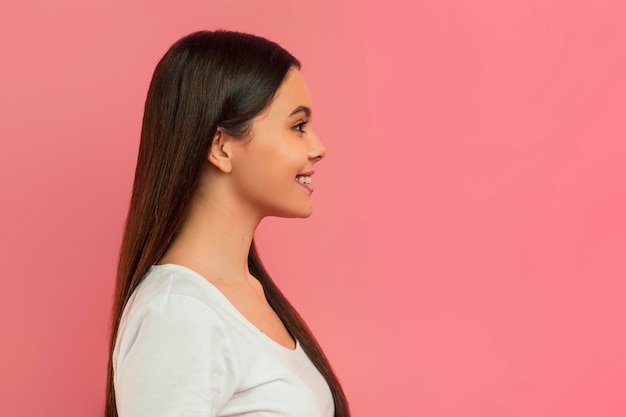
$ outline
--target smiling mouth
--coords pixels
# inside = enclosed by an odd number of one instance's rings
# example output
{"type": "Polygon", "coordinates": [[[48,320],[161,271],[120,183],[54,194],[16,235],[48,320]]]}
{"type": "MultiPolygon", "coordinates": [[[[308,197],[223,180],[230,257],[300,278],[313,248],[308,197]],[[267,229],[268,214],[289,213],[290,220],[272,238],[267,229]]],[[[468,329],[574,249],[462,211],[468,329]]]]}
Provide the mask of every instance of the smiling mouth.
{"type": "Polygon", "coordinates": [[[311,192],[313,192],[313,188],[311,184],[311,176],[307,176],[301,175],[303,176],[296,176],[295,178],[295,182],[296,182],[311,192]]]}

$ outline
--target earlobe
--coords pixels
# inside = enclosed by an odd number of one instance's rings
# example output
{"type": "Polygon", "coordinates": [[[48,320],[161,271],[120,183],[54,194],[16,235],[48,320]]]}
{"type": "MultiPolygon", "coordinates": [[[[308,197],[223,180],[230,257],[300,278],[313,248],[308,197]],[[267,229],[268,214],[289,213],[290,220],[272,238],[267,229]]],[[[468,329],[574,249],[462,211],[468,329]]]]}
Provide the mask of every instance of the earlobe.
{"type": "Polygon", "coordinates": [[[227,134],[223,132],[219,127],[215,134],[209,151],[208,158],[209,162],[224,173],[230,173],[232,170],[232,164],[230,148],[230,144],[228,140],[227,134]]]}

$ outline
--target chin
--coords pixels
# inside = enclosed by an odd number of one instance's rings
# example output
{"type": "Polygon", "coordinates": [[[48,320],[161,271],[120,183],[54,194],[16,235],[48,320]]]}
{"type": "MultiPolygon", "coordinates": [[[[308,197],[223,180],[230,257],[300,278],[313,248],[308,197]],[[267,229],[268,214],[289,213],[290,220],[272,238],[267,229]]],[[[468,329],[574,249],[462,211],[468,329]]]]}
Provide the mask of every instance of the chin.
{"type": "Polygon", "coordinates": [[[301,212],[300,213],[297,217],[303,218],[307,218],[311,216],[313,213],[313,208],[312,206],[308,206],[306,209],[301,212]]]}
{"type": "Polygon", "coordinates": [[[313,212],[313,207],[308,207],[306,208],[301,208],[298,210],[281,211],[273,214],[274,217],[289,218],[307,218],[311,216],[313,212]]]}

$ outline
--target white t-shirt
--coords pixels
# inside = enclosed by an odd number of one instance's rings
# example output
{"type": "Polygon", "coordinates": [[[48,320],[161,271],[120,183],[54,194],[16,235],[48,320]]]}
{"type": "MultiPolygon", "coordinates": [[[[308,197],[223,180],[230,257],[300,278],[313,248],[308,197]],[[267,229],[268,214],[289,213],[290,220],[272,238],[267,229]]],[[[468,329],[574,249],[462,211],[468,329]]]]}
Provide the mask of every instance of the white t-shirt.
{"type": "Polygon", "coordinates": [[[215,416],[296,417],[332,417],[334,413],[333,399],[328,385],[297,342],[295,351],[282,346],[260,331],[239,312],[218,289],[194,271],[180,265],[159,265],[152,268],[131,297],[123,314],[113,355],[114,384],[119,417],[211,417],[215,416]]]}

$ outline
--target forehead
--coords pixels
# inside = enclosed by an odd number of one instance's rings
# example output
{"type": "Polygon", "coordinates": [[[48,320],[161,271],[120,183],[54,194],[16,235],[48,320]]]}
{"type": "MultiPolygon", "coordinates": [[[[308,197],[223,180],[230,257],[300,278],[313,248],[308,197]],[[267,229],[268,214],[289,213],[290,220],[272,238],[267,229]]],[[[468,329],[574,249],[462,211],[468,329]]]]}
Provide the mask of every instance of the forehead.
{"type": "Polygon", "coordinates": [[[264,115],[271,118],[277,117],[288,118],[291,112],[299,106],[305,106],[311,108],[311,101],[307,85],[300,71],[293,67],[287,74],[283,83],[277,92],[273,100],[264,115]]]}

